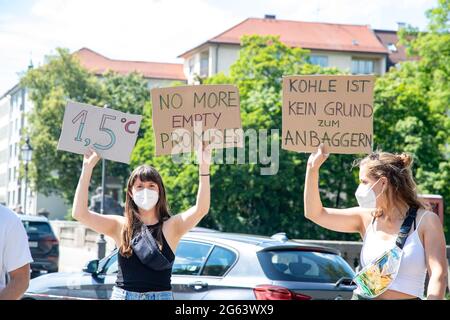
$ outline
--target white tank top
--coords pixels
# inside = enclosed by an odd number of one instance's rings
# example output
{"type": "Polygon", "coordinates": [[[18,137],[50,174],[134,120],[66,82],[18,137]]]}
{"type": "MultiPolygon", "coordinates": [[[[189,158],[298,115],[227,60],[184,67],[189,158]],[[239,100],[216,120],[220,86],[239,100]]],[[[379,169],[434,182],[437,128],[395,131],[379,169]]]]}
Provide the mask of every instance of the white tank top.
{"type": "MultiPolygon", "coordinates": [[[[425,280],[427,272],[425,257],[425,251],[418,233],[419,226],[423,218],[429,212],[425,212],[421,217],[414,230],[408,237],[403,248],[403,254],[398,273],[389,289],[418,297],[422,299],[424,295],[425,280]]],[[[387,250],[393,247],[397,237],[389,240],[384,240],[378,237],[375,233],[375,227],[376,219],[374,219],[366,231],[361,252],[360,259],[362,268],[369,264],[387,250]]]]}

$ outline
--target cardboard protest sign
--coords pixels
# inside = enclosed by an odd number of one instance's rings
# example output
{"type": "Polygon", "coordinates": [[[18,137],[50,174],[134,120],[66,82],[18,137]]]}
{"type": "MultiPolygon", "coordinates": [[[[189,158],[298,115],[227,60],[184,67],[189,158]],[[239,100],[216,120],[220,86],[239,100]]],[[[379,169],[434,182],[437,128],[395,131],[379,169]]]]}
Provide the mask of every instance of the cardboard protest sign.
{"type": "Polygon", "coordinates": [[[243,147],[241,124],[239,92],[236,86],[230,85],[194,85],[163,88],[156,88],[151,90],[153,112],[152,116],[156,147],[155,152],[156,156],[189,152],[193,150],[199,141],[209,141],[214,148],[243,147]]]}
{"type": "Polygon", "coordinates": [[[86,104],[69,101],[66,106],[62,128],[57,150],[62,150],[80,154],[84,154],[86,150],[90,147],[97,151],[101,157],[118,162],[129,163],[132,150],[134,148],[142,116],[125,113],[107,108],[102,108],[86,104]]]}
{"type": "Polygon", "coordinates": [[[283,77],[282,133],[282,149],[300,152],[315,152],[321,142],[325,145],[328,152],[345,154],[364,153],[371,153],[373,144],[373,98],[374,76],[346,75],[314,75],[310,76],[289,76],[283,77]]]}

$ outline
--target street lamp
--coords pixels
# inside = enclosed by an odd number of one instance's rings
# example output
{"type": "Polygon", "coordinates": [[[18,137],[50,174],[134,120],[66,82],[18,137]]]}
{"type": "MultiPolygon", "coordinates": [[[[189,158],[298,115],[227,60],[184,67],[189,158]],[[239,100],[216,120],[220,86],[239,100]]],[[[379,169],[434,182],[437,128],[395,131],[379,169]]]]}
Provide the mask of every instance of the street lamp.
{"type": "Polygon", "coordinates": [[[31,146],[29,137],[27,137],[24,145],[21,149],[22,161],[24,162],[25,168],[25,182],[24,203],[24,214],[27,214],[27,198],[28,178],[28,166],[31,161],[33,148],[31,146]]]}
{"type": "MultiPolygon", "coordinates": [[[[105,184],[106,176],[106,163],[104,158],[102,156],[102,176],[101,180],[102,188],[101,200],[100,209],[100,214],[102,215],[104,214],[105,200],[105,188],[106,182],[105,184]]],[[[97,255],[99,260],[104,258],[105,257],[106,249],[106,241],[104,237],[104,234],[101,233],[97,239],[96,243],[97,245],[97,255]]],[[[104,108],[108,108],[108,104],[104,104],[104,108]]]]}
{"type": "MultiPolygon", "coordinates": [[[[104,234],[101,233],[97,239],[96,243],[97,245],[97,255],[99,260],[103,259],[105,257],[106,249],[106,241],[104,237],[104,234]]],[[[106,165],[105,160],[102,156],[102,192],[101,196],[100,213],[102,215],[104,214],[105,198],[105,177],[106,165]]]]}

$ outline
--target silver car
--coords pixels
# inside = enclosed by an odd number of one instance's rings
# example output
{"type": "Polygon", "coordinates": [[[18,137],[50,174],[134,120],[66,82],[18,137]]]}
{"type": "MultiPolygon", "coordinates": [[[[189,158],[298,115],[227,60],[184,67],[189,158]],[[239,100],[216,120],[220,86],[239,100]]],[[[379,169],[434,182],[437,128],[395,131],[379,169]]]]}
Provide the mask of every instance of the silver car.
{"type": "MultiPolygon", "coordinates": [[[[175,299],[188,300],[274,300],[350,299],[355,286],[352,280],[354,271],[335,249],[319,246],[313,246],[290,240],[282,233],[269,237],[241,234],[233,234],[197,228],[183,237],[176,251],[176,258],[173,266],[172,287],[175,299]]],[[[115,282],[117,271],[117,250],[114,250],[110,255],[100,261],[94,260],[88,263],[82,273],[57,273],[45,275],[32,280],[24,299],[109,299],[115,282]]]]}

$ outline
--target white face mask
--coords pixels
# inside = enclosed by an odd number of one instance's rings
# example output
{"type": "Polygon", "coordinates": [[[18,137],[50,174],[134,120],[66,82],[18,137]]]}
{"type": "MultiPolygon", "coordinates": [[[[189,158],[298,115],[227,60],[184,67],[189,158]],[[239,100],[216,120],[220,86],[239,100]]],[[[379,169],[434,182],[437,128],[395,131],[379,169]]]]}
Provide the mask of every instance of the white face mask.
{"type": "Polygon", "coordinates": [[[363,184],[360,184],[357,189],[355,193],[355,196],[360,207],[365,208],[376,208],[376,199],[382,194],[384,190],[377,196],[373,190],[373,188],[380,180],[379,178],[372,186],[363,184]]]}
{"type": "Polygon", "coordinates": [[[144,189],[137,191],[133,192],[133,200],[136,205],[140,208],[147,211],[151,209],[155,206],[159,199],[159,195],[156,191],[145,188],[144,189]]]}

